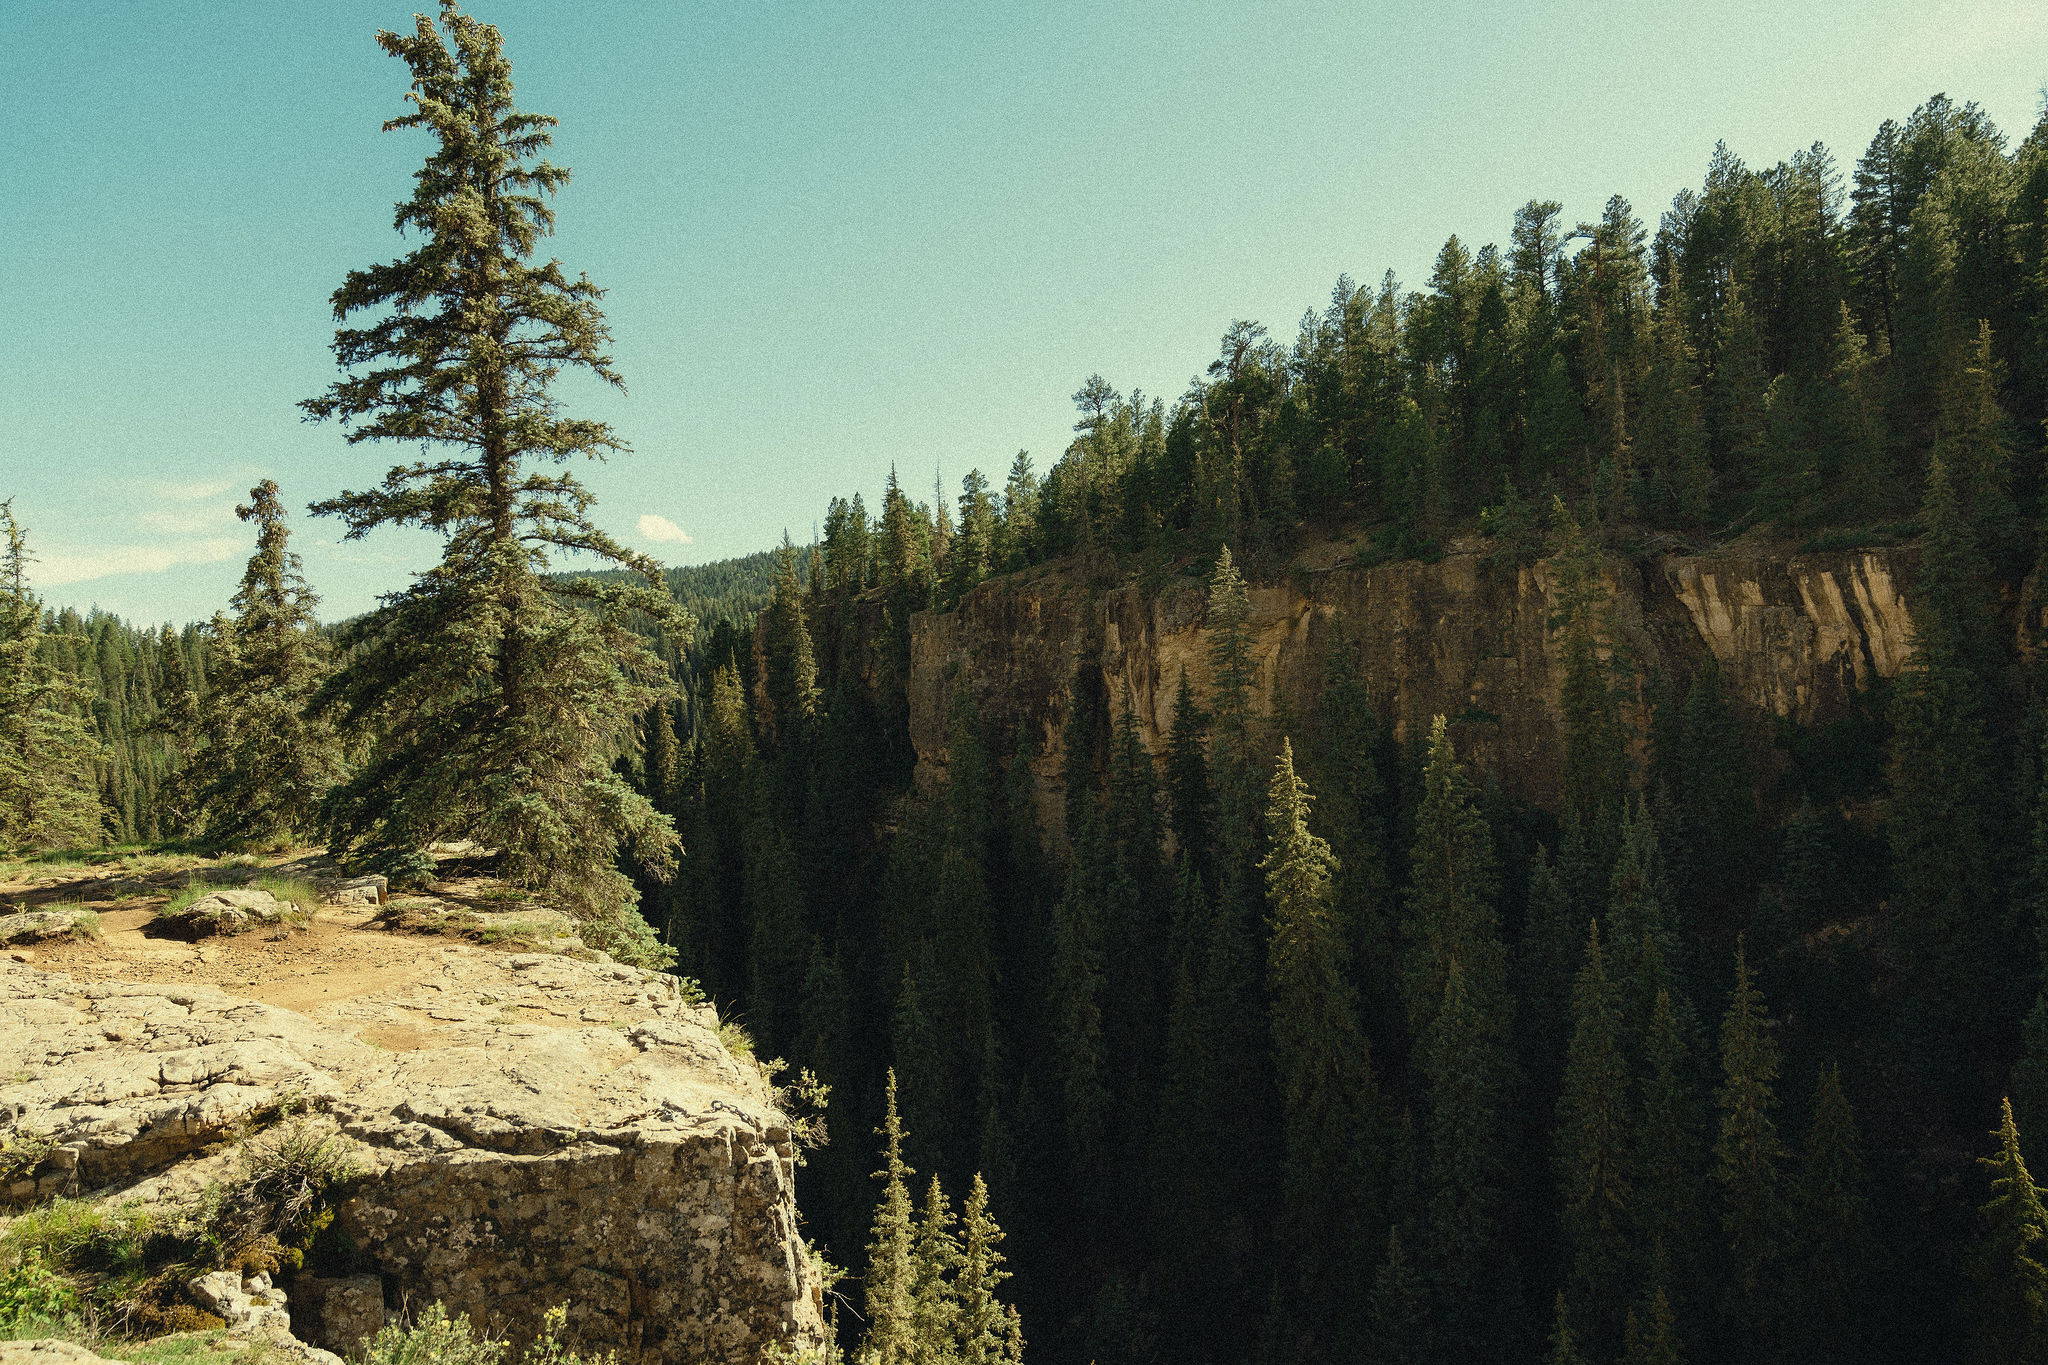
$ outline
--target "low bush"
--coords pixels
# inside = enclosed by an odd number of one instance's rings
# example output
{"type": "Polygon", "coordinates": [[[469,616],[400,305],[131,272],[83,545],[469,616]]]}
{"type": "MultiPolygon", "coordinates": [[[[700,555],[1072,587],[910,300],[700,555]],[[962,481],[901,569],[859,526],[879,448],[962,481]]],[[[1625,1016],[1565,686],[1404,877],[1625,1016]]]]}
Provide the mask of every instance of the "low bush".
{"type": "Polygon", "coordinates": [[[316,886],[305,879],[272,876],[258,878],[252,884],[255,888],[267,891],[280,903],[296,907],[299,917],[310,918],[316,913],[321,903],[321,897],[316,886]]]}
{"type": "MultiPolygon", "coordinates": [[[[502,1365],[509,1353],[507,1343],[476,1333],[465,1316],[451,1316],[438,1301],[417,1314],[389,1323],[363,1347],[358,1365],[502,1365]]],[[[563,1340],[567,1309],[559,1304],[545,1314],[540,1332],[524,1351],[512,1356],[517,1365],[617,1365],[616,1353],[610,1351],[586,1357],[569,1349],[563,1340]]]]}

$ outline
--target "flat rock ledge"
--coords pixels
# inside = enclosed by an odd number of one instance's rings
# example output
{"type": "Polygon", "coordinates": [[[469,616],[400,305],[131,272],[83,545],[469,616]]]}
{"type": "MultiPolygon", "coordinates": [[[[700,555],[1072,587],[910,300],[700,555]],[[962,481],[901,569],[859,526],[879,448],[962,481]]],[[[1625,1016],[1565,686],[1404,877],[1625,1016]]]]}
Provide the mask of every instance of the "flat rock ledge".
{"type": "Polygon", "coordinates": [[[335,1212],[368,1275],[279,1277],[298,1338],[330,1351],[351,1352],[389,1310],[440,1300],[490,1333],[523,1342],[552,1306],[567,1305],[570,1343],[582,1352],[616,1350],[627,1363],[754,1365],[777,1347],[797,1355],[823,1346],[822,1285],[797,1227],[790,1127],[756,1068],[734,1060],[717,1038],[713,1013],[684,1003],[671,977],[612,964],[444,945],[427,984],[296,1014],[203,986],[81,981],[0,958],[0,1149],[39,1154],[31,1166],[0,1164],[0,1198],[14,1205],[62,1194],[151,1200],[188,1199],[237,1161],[236,1138],[292,1107],[346,1140],[363,1172],[335,1212]]]}

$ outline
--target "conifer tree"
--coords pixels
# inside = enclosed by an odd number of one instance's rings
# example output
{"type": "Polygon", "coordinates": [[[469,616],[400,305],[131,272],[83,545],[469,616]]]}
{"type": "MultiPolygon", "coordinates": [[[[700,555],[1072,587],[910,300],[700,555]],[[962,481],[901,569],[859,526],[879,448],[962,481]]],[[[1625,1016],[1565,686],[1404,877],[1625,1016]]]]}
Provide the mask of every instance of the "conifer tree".
{"type": "Polygon", "coordinates": [[[354,651],[323,693],[349,724],[377,736],[370,758],[328,805],[332,850],[404,872],[422,871],[420,850],[433,840],[466,837],[501,851],[501,875],[549,897],[583,921],[586,941],[634,962],[659,963],[667,956],[634,909],[635,889],[615,865],[622,846],[656,880],[673,875],[674,826],[609,768],[610,753],[663,692],[656,659],[623,622],[630,611],[687,634],[655,563],[620,546],[590,521],[591,495],[573,475],[546,467],[625,448],[605,423],[564,415],[549,386],[565,367],[616,385],[596,285],[531,256],[554,222],[547,200],[568,180],[567,170],[540,159],[555,120],[513,107],[511,71],[498,31],[444,0],[437,19],[421,15],[412,34],[381,32],[377,42],[411,70],[413,111],[384,126],[430,131],[436,142],[396,220],[420,245],[396,262],[351,272],[333,297],[342,380],[302,405],[311,419],[339,419],[350,442],[386,440],[441,448],[441,458],[394,467],[380,486],[326,500],[314,510],[342,517],[351,540],[384,525],[421,526],[443,536],[442,562],[386,601],[353,635],[354,651]],[[580,554],[636,571],[626,582],[547,575],[551,553],[580,554]]]}
{"type": "Polygon", "coordinates": [[[2002,1101],[2000,1127],[1992,1133],[1999,1143],[1999,1152],[1978,1162],[1991,1173],[1991,1199],[1981,1207],[1986,1230],[1977,1252],[1975,1273],[1978,1295],[1973,1316],[1977,1337],[1977,1358],[1986,1365],[1996,1362],[2036,1362],[2048,1359],[2048,1210],[2025,1164],[2010,1102],[2002,1101]]]}
{"type": "Polygon", "coordinates": [[[1742,734],[1728,702],[1718,665],[1710,661],[1690,685],[1681,712],[1678,775],[1682,822],[1687,844],[1685,864],[1694,883],[1691,903],[1723,925],[1729,922],[1730,909],[1754,898],[1754,877],[1747,872],[1754,860],[1747,855],[1756,836],[1757,814],[1753,783],[1742,734]]]}
{"type": "Polygon", "coordinates": [[[1623,1365],[1682,1365],[1683,1358],[1679,1351],[1675,1318],[1666,1292],[1660,1285],[1653,1292],[1640,1315],[1634,1308],[1629,1311],[1625,1322],[1623,1365]]]}
{"type": "Polygon", "coordinates": [[[1629,1075],[1621,1044],[1621,1018],[1615,991],[1608,979],[1596,925],[1591,927],[1573,998],[1574,1023],[1558,1106],[1553,1158],[1563,1202],[1562,1226],[1570,1257],[1569,1285],[1597,1354],[1605,1356],[1619,1338],[1630,1275],[1630,1251],[1627,1234],[1631,1213],[1629,1075]]]}
{"type": "Polygon", "coordinates": [[[964,1260],[955,1231],[955,1218],[938,1176],[931,1177],[913,1238],[910,1300],[912,1333],[916,1346],[913,1358],[921,1365],[957,1365],[958,1309],[953,1280],[964,1260]]]}
{"type": "Polygon", "coordinates": [[[99,843],[102,825],[97,766],[105,756],[89,720],[86,692],[44,655],[44,609],[27,585],[27,565],[32,562],[25,533],[8,502],[0,502],[0,527],[6,542],[0,549],[0,847],[34,850],[99,843]]]}
{"type": "Polygon", "coordinates": [[[1215,815],[1208,754],[1209,719],[1190,691],[1184,665],[1175,691],[1174,720],[1169,734],[1166,767],[1166,789],[1170,829],[1173,833],[1178,857],[1212,885],[1215,871],[1215,815]]]}
{"type": "Polygon", "coordinates": [[[1430,1351],[1427,1289],[1403,1245],[1398,1226],[1389,1227],[1385,1255],[1374,1274],[1370,1294],[1366,1359],[1373,1365],[1424,1365],[1434,1357],[1430,1351]]]}
{"type": "Polygon", "coordinates": [[[951,1095],[944,1045],[931,1020],[914,963],[905,962],[892,1021],[893,1076],[900,1073],[902,1080],[902,1105],[908,1130],[916,1135],[916,1154],[929,1165],[936,1164],[940,1155],[950,1150],[950,1134],[944,1123],[951,1095]]]}
{"type": "Polygon", "coordinates": [[[1701,1236],[1699,1225],[1705,1150],[1700,1102],[1694,1091],[1689,1045],[1669,989],[1658,991],[1650,1014],[1638,1083],[1639,1105],[1631,1178],[1635,1203],[1633,1226],[1651,1280],[1664,1285],[1685,1285],[1699,1255],[1701,1236]]]}
{"type": "Polygon", "coordinates": [[[682,793],[684,754],[676,733],[673,709],[668,702],[659,702],[649,710],[642,722],[643,774],[645,793],[657,810],[676,818],[682,793]]]}
{"type": "Polygon", "coordinates": [[[1800,1168],[1793,1192],[1798,1266],[1794,1276],[1801,1308],[1795,1319],[1811,1357],[1831,1351],[1852,1359],[1867,1336],[1864,1292],[1871,1266],[1872,1240],[1869,1202],[1854,1115],[1843,1090],[1838,1067],[1831,1065],[1821,1068],[1800,1168]]]}
{"type": "Polygon", "coordinates": [[[1248,621],[1250,612],[1248,593],[1227,546],[1222,547],[1210,583],[1207,624],[1210,635],[1209,656],[1213,681],[1211,720],[1214,737],[1210,762],[1218,800],[1219,836],[1226,850],[1228,867],[1233,870],[1240,861],[1248,863],[1254,847],[1257,809],[1255,760],[1252,749],[1250,688],[1254,670],[1248,621]]]}
{"type": "Polygon", "coordinates": [[[328,650],[315,628],[314,609],[318,600],[305,583],[300,557],[289,549],[285,512],[275,482],[266,479],[251,490],[249,504],[237,508],[238,517],[258,527],[258,543],[233,600],[236,616],[215,622],[214,652],[219,662],[199,718],[204,747],[203,775],[193,790],[197,834],[214,845],[296,841],[315,832],[321,800],[343,773],[339,744],[325,718],[308,713],[315,694],[329,669],[328,650]]]}
{"type": "Polygon", "coordinates": [[[961,1217],[962,1238],[961,1259],[955,1283],[957,1303],[955,1319],[961,1365],[1021,1365],[1024,1343],[1018,1311],[998,1298],[998,1287],[1011,1276],[999,1247],[1005,1236],[989,1212],[989,1190],[980,1173],[975,1174],[961,1217]]]}
{"type": "Polygon", "coordinates": [[[1099,818],[1086,817],[1053,924],[1053,960],[1050,1007],[1054,1049],[1060,1079],[1068,1157],[1084,1198],[1099,1212],[1099,1200],[1106,1194],[1103,1161],[1112,1118],[1109,1067],[1104,1038],[1104,990],[1102,921],[1108,854],[1099,818]]]}
{"type": "Polygon", "coordinates": [[[1270,849],[1263,862],[1270,908],[1268,958],[1274,1054],[1279,1069],[1286,1160],[1280,1221],[1291,1265],[1282,1269],[1285,1322],[1278,1328],[1284,1358],[1318,1359],[1353,1349],[1334,1336],[1349,1279],[1361,1273],[1346,1265],[1348,1245],[1382,1215],[1366,1188],[1361,1149],[1374,1145],[1378,1093],[1345,971],[1346,943],[1333,914],[1333,878],[1339,868],[1327,844],[1309,829],[1310,794],[1295,772],[1291,742],[1283,739],[1266,813],[1270,849]]]}
{"type": "Polygon", "coordinates": [[[1544,1356],[1544,1365],[1585,1365],[1585,1358],[1578,1348],[1578,1341],[1571,1327],[1571,1317],[1564,1292],[1560,1291],[1556,1295],[1549,1344],[1544,1356]]]}
{"type": "Polygon", "coordinates": [[[1382,810],[1386,788],[1374,756],[1381,730],[1350,650],[1332,645],[1326,659],[1314,766],[1322,787],[1322,821],[1337,860],[1334,907],[1348,947],[1353,982],[1360,984],[1363,1015],[1382,1028],[1397,1027],[1401,1014],[1396,985],[1398,976],[1386,833],[1382,810]]]}
{"type": "Polygon", "coordinates": [[[1989,571],[1941,458],[1930,467],[1913,631],[1914,649],[1893,691],[1888,836],[1898,888],[1895,912],[1921,1059],[1930,1076],[1950,1085],[1964,1058],[1976,1055],[1996,1026],[2025,1007],[2015,995],[2027,976],[2011,969],[2018,926],[1998,888],[1999,796],[1991,751],[1989,691],[2000,662],[1984,585],[1989,571]]]}
{"type": "Polygon", "coordinates": [[[1459,959],[1446,962],[1443,1000],[1424,1033],[1420,1071],[1426,1082],[1429,1102],[1428,1213],[1432,1244],[1435,1340],[1439,1350],[1463,1360],[1496,1361],[1507,1352],[1520,1306],[1518,1281],[1504,1227],[1509,1084],[1502,1041],[1507,1023],[1497,1013],[1505,1002],[1468,989],[1459,959]]]}
{"type": "Polygon", "coordinates": [[[1781,1166],[1784,1155],[1774,1116],[1779,1057],[1761,995],[1753,984],[1743,947],[1737,943],[1735,987],[1721,1029],[1720,1047],[1723,1081],[1716,1099],[1721,1121],[1714,1149],[1713,1181],[1718,1188],[1731,1268],[1728,1313],[1748,1349],[1763,1350],[1774,1306],[1767,1301],[1775,1288],[1773,1270],[1782,1253],[1786,1221],[1781,1166]]]}
{"type": "Polygon", "coordinates": [[[1610,609],[1597,545],[1561,498],[1553,500],[1550,553],[1555,577],[1551,626],[1561,641],[1564,726],[1563,817],[1567,827],[1581,830],[1599,857],[1601,880],[1616,841],[1628,768],[1623,734],[1613,695],[1609,661],[1601,656],[1599,636],[1610,609]]]}
{"type": "Polygon", "coordinates": [[[805,743],[818,712],[819,702],[815,656],[798,576],[796,550],[786,530],[776,557],[773,594],[765,621],[766,689],[777,743],[785,745],[805,743]]]}
{"type": "Polygon", "coordinates": [[[914,1292],[916,1271],[916,1230],[908,1181],[915,1172],[903,1159],[904,1129],[898,1113],[896,1076],[892,1068],[885,1079],[885,1117],[878,1134],[884,1138],[883,1165],[874,1178],[883,1182],[883,1195],[876,1209],[867,1249],[868,1267],[864,1281],[867,1331],[857,1358],[861,1365],[912,1365],[917,1351],[914,1292]]]}
{"type": "Polygon", "coordinates": [[[1553,1095],[1573,1024],[1571,1002],[1586,936],[1578,930],[1586,921],[1580,917],[1546,848],[1539,846],[1529,872],[1525,926],[1518,948],[1519,999],[1524,1012],[1525,1062],[1543,1100],[1553,1095]]]}
{"type": "Polygon", "coordinates": [[[1442,999],[1449,963],[1458,960],[1469,988],[1490,1007],[1504,996],[1505,968],[1495,898],[1498,882],[1492,839],[1469,781],[1458,761],[1443,716],[1432,723],[1423,778],[1423,795],[1416,818],[1405,931],[1404,992],[1412,1036],[1421,1042],[1442,999]]]}

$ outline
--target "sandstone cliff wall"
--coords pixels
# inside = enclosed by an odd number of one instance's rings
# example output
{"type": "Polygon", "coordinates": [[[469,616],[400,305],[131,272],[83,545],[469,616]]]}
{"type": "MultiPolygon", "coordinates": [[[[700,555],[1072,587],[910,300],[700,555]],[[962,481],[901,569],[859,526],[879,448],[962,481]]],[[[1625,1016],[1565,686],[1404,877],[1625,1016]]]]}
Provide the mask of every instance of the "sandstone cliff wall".
{"type": "MultiPolygon", "coordinates": [[[[1549,807],[1556,802],[1561,738],[1561,662],[1552,620],[1555,582],[1547,561],[1517,570],[1490,569],[1472,546],[1431,563],[1408,561],[1362,566],[1333,553],[1304,555],[1282,582],[1251,585],[1256,711],[1267,719],[1271,742],[1314,707],[1327,649],[1353,649],[1376,704],[1403,735],[1440,714],[1452,719],[1461,751],[1518,797],[1549,807]]],[[[1853,691],[1898,674],[1910,650],[1910,550],[1890,549],[1805,555],[1764,549],[1708,555],[1606,560],[1605,571],[1613,611],[1607,646],[1621,651],[1637,708],[1645,707],[1659,676],[1679,694],[1711,657],[1731,691],[1759,713],[1816,722],[1840,711],[1853,691]]],[[[948,702],[963,681],[996,734],[1019,728],[1039,742],[1038,795],[1049,818],[1060,800],[1061,729],[1079,669],[1095,674],[1116,716],[1127,687],[1148,746],[1163,754],[1182,672],[1198,700],[1210,693],[1205,583],[1185,576],[1158,586],[1091,587],[1074,568],[1048,567],[982,584],[952,611],[913,618],[910,715],[921,784],[937,783],[945,772],[948,702]]]]}

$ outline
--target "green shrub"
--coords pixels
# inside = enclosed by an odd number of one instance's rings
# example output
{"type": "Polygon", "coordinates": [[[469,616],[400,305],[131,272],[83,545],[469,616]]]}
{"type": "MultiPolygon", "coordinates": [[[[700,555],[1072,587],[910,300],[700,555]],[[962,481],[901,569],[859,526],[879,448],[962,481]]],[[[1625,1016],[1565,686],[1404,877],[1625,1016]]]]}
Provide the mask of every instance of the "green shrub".
{"type": "Polygon", "coordinates": [[[15,1218],[0,1241],[0,1250],[10,1260],[35,1256],[63,1271],[118,1275],[140,1273],[152,1242],[163,1234],[160,1218],[138,1200],[111,1207],[96,1206],[82,1199],[58,1199],[15,1218]]]}
{"type": "Polygon", "coordinates": [[[282,877],[261,877],[252,884],[255,888],[267,891],[280,903],[296,907],[299,917],[310,918],[316,913],[321,903],[320,893],[312,883],[303,879],[282,877]]]}
{"type": "Polygon", "coordinates": [[[29,1249],[12,1265],[0,1271],[0,1340],[74,1335],[80,1327],[83,1304],[73,1284],[47,1264],[39,1250],[29,1249]]]}
{"type": "Polygon", "coordinates": [[[466,1317],[450,1317],[443,1304],[436,1302],[411,1319],[388,1322],[362,1349],[359,1365],[499,1365],[507,1351],[504,1343],[476,1335],[466,1317]]]}

